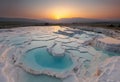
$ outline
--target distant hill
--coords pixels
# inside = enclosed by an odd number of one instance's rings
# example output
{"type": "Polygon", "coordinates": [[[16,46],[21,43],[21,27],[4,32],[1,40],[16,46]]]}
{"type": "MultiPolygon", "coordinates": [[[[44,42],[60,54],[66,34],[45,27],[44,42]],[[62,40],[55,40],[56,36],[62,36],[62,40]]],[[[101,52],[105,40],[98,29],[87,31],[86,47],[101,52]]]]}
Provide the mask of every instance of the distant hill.
{"type": "Polygon", "coordinates": [[[0,17],[0,22],[7,22],[5,21],[10,22],[17,22],[30,23],[120,23],[120,19],[97,19],[83,18],[63,18],[58,20],[52,19],[35,19],[21,18],[8,18],[0,17]]]}
{"type": "Polygon", "coordinates": [[[31,23],[46,23],[44,21],[40,20],[33,19],[23,18],[8,18],[0,17],[0,22],[18,22],[31,23]]]}
{"type": "Polygon", "coordinates": [[[119,22],[120,24],[120,19],[97,19],[83,18],[62,18],[64,19],[60,19],[59,22],[64,23],[94,23],[107,22],[117,22],[118,23],[119,22]]]}
{"type": "Polygon", "coordinates": [[[97,19],[83,18],[63,18],[58,20],[52,19],[41,19],[39,20],[45,21],[51,23],[120,23],[120,19],[97,19]]]}
{"type": "Polygon", "coordinates": [[[86,23],[95,22],[102,21],[98,19],[94,19],[82,18],[63,18],[59,20],[59,22],[64,23],[86,23]]]}
{"type": "Polygon", "coordinates": [[[94,27],[98,26],[103,27],[110,27],[108,28],[113,27],[120,27],[120,20],[118,19],[111,20],[107,19],[103,20],[97,19],[80,18],[63,18],[58,20],[52,19],[36,19],[38,20],[34,19],[20,18],[6,18],[0,17],[0,29],[3,28],[10,28],[17,27],[32,26],[47,26],[51,25],[49,26],[54,25],[88,25],[94,27]]]}
{"type": "Polygon", "coordinates": [[[47,23],[41,20],[30,19],[24,18],[5,18],[1,17],[0,20],[0,29],[3,28],[9,28],[18,27],[31,26],[42,26],[47,24],[47,23]]]}

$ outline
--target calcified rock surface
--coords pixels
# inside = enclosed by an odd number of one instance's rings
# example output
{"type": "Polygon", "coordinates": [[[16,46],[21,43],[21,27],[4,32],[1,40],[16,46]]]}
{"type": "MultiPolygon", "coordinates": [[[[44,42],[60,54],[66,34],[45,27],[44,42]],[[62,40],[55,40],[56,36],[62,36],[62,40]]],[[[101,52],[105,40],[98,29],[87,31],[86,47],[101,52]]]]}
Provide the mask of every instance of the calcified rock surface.
{"type": "Polygon", "coordinates": [[[106,38],[100,38],[95,40],[93,44],[94,45],[99,48],[104,50],[113,52],[120,53],[120,40],[109,37],[104,37],[106,38]]]}
{"type": "MultiPolygon", "coordinates": [[[[120,52],[120,41],[118,37],[120,37],[120,36],[116,34],[117,37],[114,38],[106,36],[106,35],[93,32],[90,32],[76,29],[72,29],[68,27],[51,26],[47,27],[48,26],[44,27],[23,27],[11,29],[1,29],[0,32],[0,82],[52,82],[120,82],[120,77],[119,79],[120,72],[119,67],[120,69],[120,56],[119,58],[120,52]],[[54,69],[47,67],[42,67],[42,64],[39,69],[38,64],[33,65],[33,61],[28,61],[31,63],[30,66],[21,60],[22,57],[26,56],[26,52],[37,48],[46,48],[46,51],[52,55],[54,57],[63,57],[67,54],[71,58],[72,62],[72,66],[68,68],[61,71],[55,71],[54,69]],[[98,48],[99,50],[95,49],[94,47],[98,48]],[[37,68],[37,70],[35,69],[33,68],[37,68]],[[110,53],[105,53],[108,52],[110,53]]],[[[96,32],[96,30],[100,31],[99,29],[95,29],[96,32]]],[[[106,33],[110,33],[112,32],[108,32],[106,33]]],[[[113,30],[112,33],[114,32],[113,30]]]]}
{"type": "Polygon", "coordinates": [[[120,39],[120,30],[115,29],[117,30],[115,30],[103,28],[99,27],[95,27],[85,26],[70,26],[73,28],[84,30],[92,32],[101,33],[106,35],[112,37],[119,39],[120,39]]]}
{"type": "Polygon", "coordinates": [[[96,73],[84,82],[120,82],[120,77],[119,79],[120,73],[120,68],[119,70],[120,66],[120,57],[119,56],[117,57],[118,56],[106,59],[103,63],[101,63],[95,72],[96,73]]]}
{"type": "Polygon", "coordinates": [[[64,56],[65,54],[65,50],[61,45],[63,44],[59,43],[55,43],[53,46],[48,48],[48,52],[52,54],[54,56],[64,56]]]}

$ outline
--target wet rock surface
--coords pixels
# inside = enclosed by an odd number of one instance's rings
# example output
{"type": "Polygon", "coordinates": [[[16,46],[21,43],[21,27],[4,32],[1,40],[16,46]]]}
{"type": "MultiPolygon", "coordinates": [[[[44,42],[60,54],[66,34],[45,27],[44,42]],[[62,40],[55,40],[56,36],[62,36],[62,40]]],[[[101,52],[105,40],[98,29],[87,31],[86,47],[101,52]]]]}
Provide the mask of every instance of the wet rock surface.
{"type": "MultiPolygon", "coordinates": [[[[0,30],[0,82],[48,82],[41,78],[43,77],[49,79],[50,82],[101,82],[120,82],[119,76],[120,74],[119,66],[120,60],[119,56],[120,52],[120,40],[115,38],[109,37],[103,34],[98,34],[100,33],[86,31],[82,30],[74,29],[68,27],[64,27],[54,26],[49,27],[45,26],[47,27],[26,27],[16,28],[9,30],[0,30]],[[58,72],[47,70],[43,70],[41,69],[37,71],[33,69],[30,67],[26,67],[26,63],[20,61],[21,57],[25,56],[27,54],[23,54],[27,51],[38,48],[43,48],[45,47],[46,48],[48,53],[49,53],[54,57],[64,57],[66,53],[69,55],[73,62],[73,67],[63,72],[58,72]],[[109,51],[110,53],[114,52],[114,53],[111,57],[108,53],[104,53],[104,51],[109,51]],[[33,81],[28,79],[32,78],[31,77],[34,79],[33,81]],[[98,51],[96,47],[100,49],[98,51]],[[37,79],[35,81],[34,77],[35,78],[37,79]],[[25,77],[28,78],[26,80],[25,77]],[[40,79],[36,78],[39,77],[40,79]],[[41,75],[44,74],[43,76],[41,75]],[[21,76],[26,76],[24,77],[21,76]]],[[[30,61],[28,62],[31,62],[31,66],[34,64],[30,61]]],[[[115,34],[118,36],[120,35],[115,34]]]]}

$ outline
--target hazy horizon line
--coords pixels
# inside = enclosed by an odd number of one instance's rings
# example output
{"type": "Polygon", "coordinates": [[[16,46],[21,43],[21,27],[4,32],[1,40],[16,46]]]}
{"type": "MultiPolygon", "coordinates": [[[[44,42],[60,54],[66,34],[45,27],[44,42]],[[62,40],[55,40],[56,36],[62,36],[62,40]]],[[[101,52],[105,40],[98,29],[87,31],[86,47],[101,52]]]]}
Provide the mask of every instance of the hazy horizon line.
{"type": "Polygon", "coordinates": [[[120,20],[120,18],[91,18],[79,17],[68,17],[70,18],[67,17],[58,19],[50,18],[37,18],[25,17],[12,17],[4,16],[0,16],[0,18],[10,18],[23,19],[31,19],[35,20],[46,19],[55,20],[68,19],[76,19],[74,18],[79,19],[90,19],[103,20],[120,20]]]}

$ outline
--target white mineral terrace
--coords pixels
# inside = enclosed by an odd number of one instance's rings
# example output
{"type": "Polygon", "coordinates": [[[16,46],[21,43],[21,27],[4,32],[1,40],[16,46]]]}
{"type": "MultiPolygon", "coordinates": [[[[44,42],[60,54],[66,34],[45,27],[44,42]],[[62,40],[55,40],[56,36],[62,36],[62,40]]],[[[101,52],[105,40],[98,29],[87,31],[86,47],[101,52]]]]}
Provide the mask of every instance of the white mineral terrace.
{"type": "Polygon", "coordinates": [[[120,44],[120,40],[109,37],[105,37],[107,38],[98,39],[98,40],[107,44],[115,44],[119,45],[120,44]]]}
{"type": "MultiPolygon", "coordinates": [[[[80,30],[76,29],[73,29],[69,27],[51,26],[32,26],[30,27],[22,27],[10,29],[0,29],[0,82],[120,82],[120,77],[119,79],[120,73],[120,40],[111,37],[106,36],[106,35],[93,32],[80,30]]],[[[120,34],[116,36],[120,37],[120,34]]],[[[98,30],[102,30],[100,29],[95,29],[98,30]]]]}

